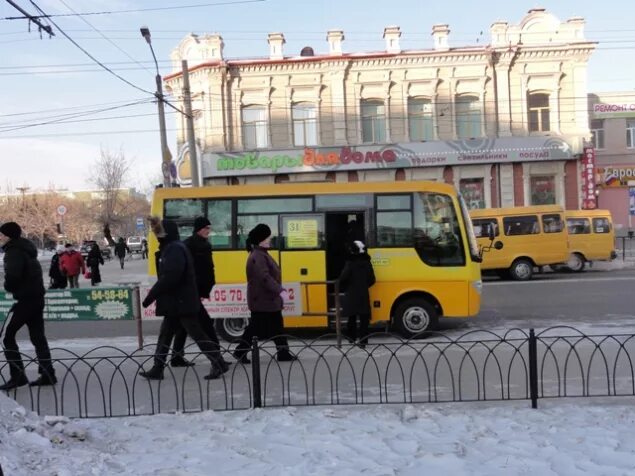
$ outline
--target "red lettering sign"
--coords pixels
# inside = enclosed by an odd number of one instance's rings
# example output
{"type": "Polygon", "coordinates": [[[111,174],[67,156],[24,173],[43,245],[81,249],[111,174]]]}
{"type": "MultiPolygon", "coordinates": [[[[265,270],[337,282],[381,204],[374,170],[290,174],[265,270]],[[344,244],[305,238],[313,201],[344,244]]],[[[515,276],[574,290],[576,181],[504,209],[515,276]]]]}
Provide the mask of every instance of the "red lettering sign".
{"type": "Polygon", "coordinates": [[[581,160],[582,170],[581,184],[582,200],[582,209],[593,209],[597,208],[596,190],[594,177],[595,163],[595,149],[592,147],[585,147],[583,150],[583,155],[581,160]]]}

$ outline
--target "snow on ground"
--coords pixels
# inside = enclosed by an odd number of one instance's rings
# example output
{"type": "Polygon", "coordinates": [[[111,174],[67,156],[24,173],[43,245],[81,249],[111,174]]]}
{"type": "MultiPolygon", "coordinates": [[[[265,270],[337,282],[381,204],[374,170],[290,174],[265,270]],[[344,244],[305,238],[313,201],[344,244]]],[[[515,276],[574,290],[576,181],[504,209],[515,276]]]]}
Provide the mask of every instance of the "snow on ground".
{"type": "Polygon", "coordinates": [[[6,475],[16,476],[149,475],[192,476],[218,474],[255,475],[271,474],[286,475],[489,475],[631,475],[635,458],[635,408],[631,399],[621,399],[540,401],[541,408],[532,411],[527,401],[489,404],[461,403],[451,404],[261,409],[240,411],[71,421],[61,418],[42,419],[18,406],[4,395],[0,395],[0,462],[6,475]]]}

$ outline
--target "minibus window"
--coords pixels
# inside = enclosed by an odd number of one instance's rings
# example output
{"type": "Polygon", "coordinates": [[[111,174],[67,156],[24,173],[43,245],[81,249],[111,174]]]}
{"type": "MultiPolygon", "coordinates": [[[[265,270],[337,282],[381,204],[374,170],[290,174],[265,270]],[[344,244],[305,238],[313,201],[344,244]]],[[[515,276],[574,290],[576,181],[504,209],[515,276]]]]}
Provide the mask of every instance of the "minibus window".
{"type": "Polygon", "coordinates": [[[567,223],[568,233],[572,235],[587,234],[591,233],[590,221],[586,218],[568,218],[567,223]]]}
{"type": "Polygon", "coordinates": [[[606,218],[593,218],[593,229],[594,233],[609,233],[611,230],[611,226],[609,220],[606,218]]]}
{"type": "Polygon", "coordinates": [[[559,233],[563,231],[564,227],[561,215],[559,214],[546,214],[542,216],[543,227],[544,233],[559,233]]]}
{"type": "Polygon", "coordinates": [[[494,236],[499,236],[499,232],[496,219],[472,219],[473,227],[476,238],[489,238],[489,230],[492,229],[494,230],[494,236]]]}
{"type": "Polygon", "coordinates": [[[530,215],[526,216],[520,216],[504,217],[503,222],[504,234],[508,236],[527,235],[540,233],[540,229],[538,219],[538,217],[534,215],[530,215]]]}
{"type": "Polygon", "coordinates": [[[173,219],[194,218],[203,215],[203,200],[197,199],[171,199],[164,202],[164,217],[173,219]]]}

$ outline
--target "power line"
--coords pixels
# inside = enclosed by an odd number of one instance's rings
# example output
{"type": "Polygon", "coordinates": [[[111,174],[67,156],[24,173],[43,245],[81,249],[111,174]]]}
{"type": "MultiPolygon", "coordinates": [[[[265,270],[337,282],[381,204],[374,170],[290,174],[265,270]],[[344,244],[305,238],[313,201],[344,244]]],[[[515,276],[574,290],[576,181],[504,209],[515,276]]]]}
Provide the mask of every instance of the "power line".
{"type": "Polygon", "coordinates": [[[41,22],[40,17],[31,15],[11,0],[5,0],[17,10],[24,15],[21,19],[27,19],[29,22],[29,29],[31,22],[35,23],[38,27],[39,32],[45,31],[50,37],[55,35],[51,29],[50,25],[45,25],[41,22]]]}
{"type": "MultiPolygon", "coordinates": [[[[33,18],[44,18],[48,19],[56,17],[83,16],[108,15],[113,14],[135,13],[140,12],[159,11],[176,10],[208,7],[240,4],[257,3],[264,2],[268,0],[236,0],[232,1],[186,5],[148,8],[137,9],[115,10],[91,12],[86,12],[67,14],[47,14],[40,10],[41,15],[36,16],[33,18]]],[[[28,18],[28,14],[19,9],[26,17],[8,17],[0,18],[0,20],[12,20],[28,18]]],[[[11,0],[6,0],[12,4],[11,0]]]]}
{"type": "Polygon", "coordinates": [[[57,108],[40,110],[16,113],[0,114],[0,118],[9,117],[29,115],[46,113],[50,112],[67,111],[77,109],[89,108],[101,106],[107,106],[117,104],[127,103],[134,102],[141,102],[145,101],[150,102],[154,100],[147,98],[133,98],[124,100],[110,102],[76,106],[61,108],[57,108]]]}

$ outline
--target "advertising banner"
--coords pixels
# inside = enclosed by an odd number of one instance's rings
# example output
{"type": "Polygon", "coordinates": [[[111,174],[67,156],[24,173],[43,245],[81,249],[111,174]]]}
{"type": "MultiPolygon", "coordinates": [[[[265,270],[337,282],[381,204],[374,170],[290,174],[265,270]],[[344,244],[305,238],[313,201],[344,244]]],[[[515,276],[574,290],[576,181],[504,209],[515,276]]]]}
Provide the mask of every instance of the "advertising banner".
{"type": "Polygon", "coordinates": [[[635,102],[631,100],[630,101],[609,103],[596,103],[592,105],[592,117],[600,119],[608,118],[631,117],[635,117],[635,102]]]}
{"type": "Polygon", "coordinates": [[[596,173],[599,186],[603,188],[626,187],[628,186],[628,182],[635,180],[635,167],[631,166],[605,166],[596,168],[596,173]]]}
{"type": "Polygon", "coordinates": [[[503,163],[573,159],[574,155],[569,143],[562,137],[505,137],[444,141],[436,141],[387,144],[382,146],[354,146],[255,151],[249,152],[204,153],[201,157],[203,176],[210,177],[261,175],[284,173],[303,173],[307,172],[361,170],[391,168],[404,168],[472,164],[503,163]]]}
{"type": "MultiPolygon", "coordinates": [[[[133,305],[133,293],[131,288],[117,287],[108,288],[104,288],[53,290],[47,290],[45,297],[44,319],[60,321],[83,320],[134,320],[133,305]]],[[[4,320],[14,302],[11,293],[0,292],[0,320],[4,320]]]]}
{"type": "MultiPolygon", "coordinates": [[[[203,299],[202,301],[211,318],[247,318],[251,316],[247,305],[247,284],[216,284],[213,289],[209,299],[203,299]]],[[[283,315],[298,316],[302,315],[302,307],[301,288],[300,283],[283,283],[283,287],[287,290],[288,299],[284,303],[283,315]]],[[[142,310],[142,319],[148,319],[159,318],[163,316],[156,316],[155,302],[150,306],[142,310]]],[[[141,300],[146,297],[150,289],[150,287],[141,288],[141,300]]]]}
{"type": "Polygon", "coordinates": [[[629,187],[629,215],[631,216],[635,216],[635,187],[629,187]]]}
{"type": "Polygon", "coordinates": [[[597,197],[595,193],[596,190],[595,185],[595,149],[592,147],[585,147],[581,161],[582,175],[581,179],[582,205],[582,209],[593,209],[597,208],[597,197]]]}

